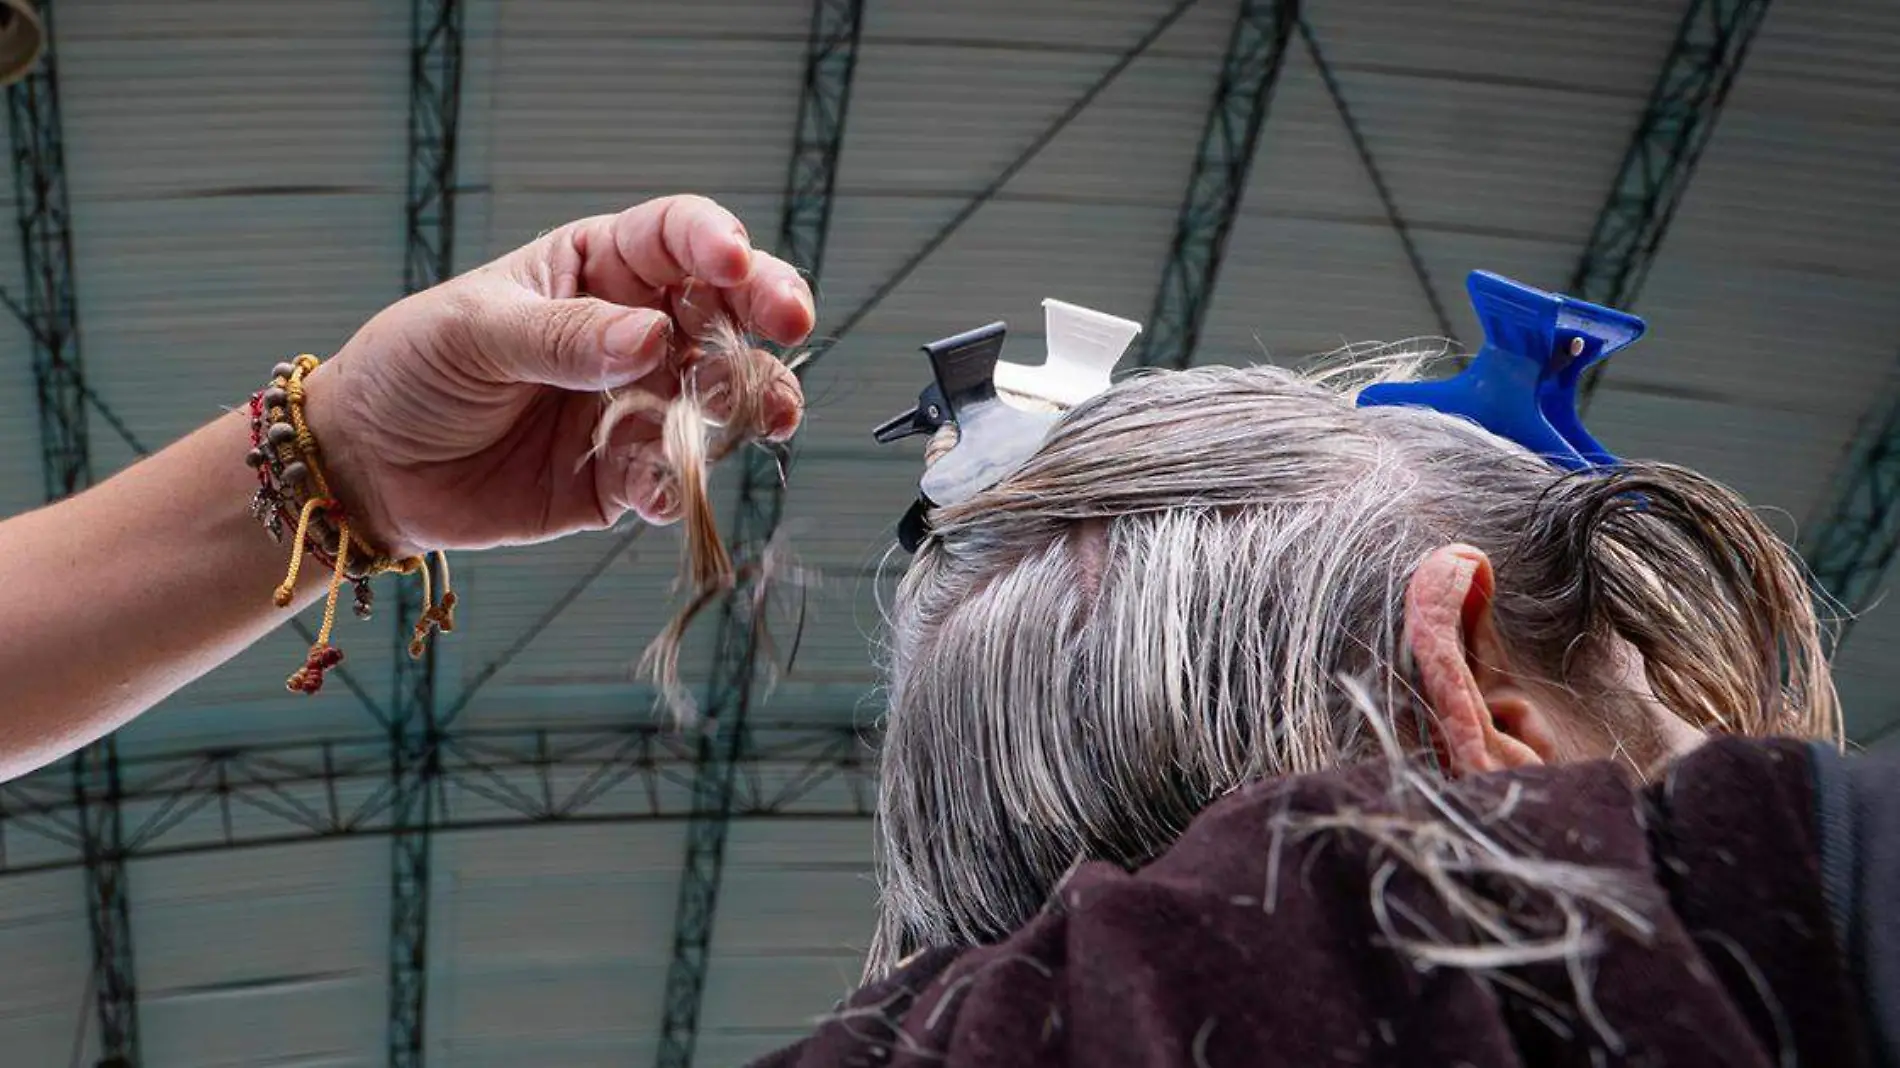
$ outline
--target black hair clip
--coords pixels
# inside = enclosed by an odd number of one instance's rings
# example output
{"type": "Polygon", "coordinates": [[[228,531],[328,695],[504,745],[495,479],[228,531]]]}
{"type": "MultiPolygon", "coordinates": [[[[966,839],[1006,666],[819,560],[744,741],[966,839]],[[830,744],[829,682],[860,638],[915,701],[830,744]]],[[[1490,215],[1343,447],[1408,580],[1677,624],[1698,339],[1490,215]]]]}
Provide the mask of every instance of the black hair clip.
{"type": "Polygon", "coordinates": [[[1107,389],[1113,367],[1141,328],[1137,323],[1055,300],[1044,300],[1049,354],[1044,364],[1031,366],[1000,361],[1007,328],[1001,321],[922,346],[932,368],[934,383],[921,391],[915,408],[876,427],[873,438],[882,444],[937,432],[946,422],[957,425],[957,444],[924,471],[918,496],[899,523],[898,538],[906,551],[915,552],[928,534],[928,510],[965,501],[1010,475],[1032,456],[1067,409],[1107,389]]]}

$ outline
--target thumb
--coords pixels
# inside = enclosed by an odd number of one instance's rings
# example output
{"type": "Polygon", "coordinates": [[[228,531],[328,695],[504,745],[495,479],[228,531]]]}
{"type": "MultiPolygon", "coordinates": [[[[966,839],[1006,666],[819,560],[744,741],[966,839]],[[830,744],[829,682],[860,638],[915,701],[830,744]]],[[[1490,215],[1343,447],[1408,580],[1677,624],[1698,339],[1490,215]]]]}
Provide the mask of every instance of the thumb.
{"type": "Polygon", "coordinates": [[[661,365],[668,355],[672,332],[671,318],[663,312],[645,308],[632,308],[589,297],[530,300],[513,319],[517,335],[507,347],[516,362],[509,370],[522,380],[575,391],[590,391],[616,388],[643,377],[661,365]]]}

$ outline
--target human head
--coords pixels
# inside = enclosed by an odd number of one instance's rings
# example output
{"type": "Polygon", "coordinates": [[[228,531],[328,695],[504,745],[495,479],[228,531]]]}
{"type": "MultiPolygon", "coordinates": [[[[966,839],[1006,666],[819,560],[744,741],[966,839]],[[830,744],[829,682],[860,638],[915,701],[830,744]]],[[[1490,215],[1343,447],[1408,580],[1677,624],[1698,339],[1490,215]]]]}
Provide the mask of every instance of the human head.
{"type": "MultiPolygon", "coordinates": [[[[1038,453],[1010,478],[965,503],[940,509],[891,606],[888,699],[880,805],[882,899],[869,970],[875,975],[915,948],[995,940],[1030,918],[1077,859],[1139,864],[1161,852],[1209,801],[1253,779],[1327,769],[1377,753],[1369,713],[1461,775],[1525,762],[1615,755],[1642,769],[1698,731],[1837,737],[1838,716],[1803,573],[1793,555],[1733,493],[1681,467],[1631,463],[1613,472],[1564,474],[1516,445],[1436,411],[1354,407],[1353,393],[1374,374],[1360,365],[1302,376],[1276,367],[1209,368],[1135,376],[1067,414],[1038,453]]],[[[1376,372],[1386,379],[1415,375],[1420,359],[1387,357],[1376,372]]]]}

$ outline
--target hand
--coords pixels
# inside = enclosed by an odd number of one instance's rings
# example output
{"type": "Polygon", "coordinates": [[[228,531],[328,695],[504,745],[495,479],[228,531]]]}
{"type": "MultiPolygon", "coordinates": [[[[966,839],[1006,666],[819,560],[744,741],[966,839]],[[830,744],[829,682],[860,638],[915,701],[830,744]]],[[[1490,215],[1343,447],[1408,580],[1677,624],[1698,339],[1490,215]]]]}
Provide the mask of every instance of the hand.
{"type": "MultiPolygon", "coordinates": [[[[697,341],[716,318],[727,317],[752,334],[790,345],[805,339],[816,321],[811,292],[791,265],[753,248],[737,218],[705,198],[678,195],[568,224],[485,266],[394,304],[375,317],[309,379],[306,410],[335,490],[372,546],[393,555],[527,543],[611,525],[630,509],[652,522],[670,521],[680,505],[659,478],[659,425],[651,419],[625,418],[597,455],[592,439],[608,391],[645,390],[664,400],[677,396],[689,372],[715,420],[726,415],[719,386],[729,370],[718,359],[705,359],[697,341]]],[[[802,396],[795,376],[762,351],[742,357],[770,363],[771,386],[755,433],[777,441],[791,435],[802,416],[802,396]]]]}

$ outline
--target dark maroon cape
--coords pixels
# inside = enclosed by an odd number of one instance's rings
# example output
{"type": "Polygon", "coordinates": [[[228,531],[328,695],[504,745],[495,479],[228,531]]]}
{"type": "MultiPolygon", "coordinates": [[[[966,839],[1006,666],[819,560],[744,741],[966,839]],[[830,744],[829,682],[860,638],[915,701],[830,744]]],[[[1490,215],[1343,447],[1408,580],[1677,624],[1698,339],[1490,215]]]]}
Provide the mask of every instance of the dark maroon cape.
{"type": "MultiPolygon", "coordinates": [[[[1809,747],[1797,743],[1716,741],[1675,766],[1663,782],[1645,789],[1608,764],[1529,769],[1488,781],[1498,798],[1515,781],[1520,799],[1508,820],[1519,843],[1544,858],[1617,869],[1648,901],[1654,931],[1646,938],[1611,932],[1604,950],[1588,960],[1589,987],[1607,1032],[1579,1012],[1571,978],[1560,965],[1509,968],[1502,983],[1450,968],[1422,969],[1382,942],[1370,907],[1372,879],[1385,858],[1358,835],[1327,834],[1283,839],[1274,909],[1263,908],[1276,816],[1335,812],[1380,797],[1386,769],[1375,766],[1258,784],[1210,806],[1166,855],[1137,873],[1095,863],[1073,872],[1045,913],[1002,943],[964,951],[932,951],[856,994],[809,1039],[760,1062],[769,1068],[912,1065],[945,1068],[1044,1065],[1471,1065],[1869,1065],[1870,1032],[1822,887],[1809,747]]],[[[1400,873],[1387,895],[1456,938],[1469,935],[1421,880],[1400,873]]]]}

